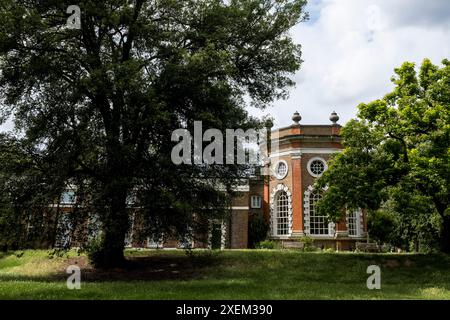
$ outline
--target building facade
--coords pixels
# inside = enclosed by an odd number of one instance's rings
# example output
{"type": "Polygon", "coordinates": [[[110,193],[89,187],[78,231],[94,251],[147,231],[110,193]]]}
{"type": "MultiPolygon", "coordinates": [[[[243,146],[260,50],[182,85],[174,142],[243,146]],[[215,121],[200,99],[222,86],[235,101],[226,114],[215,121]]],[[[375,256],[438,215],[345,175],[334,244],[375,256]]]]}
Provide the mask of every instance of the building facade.
{"type": "Polygon", "coordinates": [[[337,223],[327,222],[327,217],[319,214],[316,209],[316,204],[327,189],[317,190],[314,185],[315,181],[327,170],[330,157],[343,149],[341,142],[340,131],[341,127],[337,122],[339,118],[334,111],[330,117],[331,125],[300,125],[301,116],[297,113],[293,114],[293,125],[272,131],[271,136],[272,145],[278,145],[277,150],[269,150],[271,175],[267,178],[257,177],[250,179],[246,190],[242,190],[242,195],[234,200],[231,217],[223,231],[229,233],[222,238],[227,240],[221,246],[231,248],[247,248],[249,244],[249,225],[252,217],[262,212],[269,226],[268,238],[279,242],[286,247],[294,247],[299,244],[302,237],[310,237],[316,247],[343,250],[351,250],[355,248],[356,242],[365,241],[367,234],[367,229],[365,216],[361,210],[343,213],[343,219],[337,223]]]}
{"type": "MultiPolygon", "coordinates": [[[[181,243],[175,239],[163,238],[156,242],[148,237],[144,242],[139,234],[140,224],[138,208],[132,215],[132,226],[126,240],[126,246],[133,247],[164,248],[180,248],[185,247],[222,249],[226,248],[237,249],[245,249],[252,246],[252,221],[261,216],[268,227],[267,239],[280,242],[283,247],[295,247],[301,245],[301,238],[310,237],[316,247],[350,251],[356,247],[356,243],[366,240],[366,218],[361,210],[342,213],[343,219],[336,223],[328,221],[326,216],[320,215],[316,209],[316,204],[327,190],[323,189],[318,190],[315,186],[315,181],[327,170],[330,157],[343,149],[340,134],[341,127],[337,122],[339,118],[336,113],[332,113],[329,125],[300,125],[301,116],[295,112],[292,125],[272,131],[270,136],[271,146],[278,146],[268,148],[269,162],[266,169],[270,169],[269,175],[256,175],[240,184],[237,188],[238,196],[233,199],[229,217],[224,220],[211,220],[208,234],[200,236],[188,243],[181,243]]],[[[55,225],[59,225],[70,214],[74,214],[76,199],[74,190],[64,193],[58,208],[63,214],[57,214],[55,225]]],[[[54,246],[76,246],[77,242],[73,239],[72,232],[61,226],[57,228],[59,236],[53,239],[54,246]]],[[[90,218],[89,223],[81,223],[82,229],[87,225],[94,230],[97,223],[90,218]]]]}
{"type": "Polygon", "coordinates": [[[284,242],[292,241],[305,236],[313,238],[316,246],[327,247],[338,249],[353,249],[355,242],[363,240],[366,235],[365,219],[361,210],[345,213],[345,217],[337,223],[328,222],[326,216],[319,215],[316,209],[316,204],[326,190],[317,190],[314,186],[315,180],[321,176],[328,167],[328,162],[333,154],[342,150],[340,131],[341,127],[336,123],[339,119],[336,113],[331,113],[331,125],[300,125],[301,116],[297,112],[293,117],[294,124],[288,127],[277,130],[272,133],[272,139],[275,139],[279,147],[277,151],[270,154],[271,164],[274,173],[270,181],[265,187],[264,200],[268,205],[268,210],[270,222],[270,237],[284,242]]]}

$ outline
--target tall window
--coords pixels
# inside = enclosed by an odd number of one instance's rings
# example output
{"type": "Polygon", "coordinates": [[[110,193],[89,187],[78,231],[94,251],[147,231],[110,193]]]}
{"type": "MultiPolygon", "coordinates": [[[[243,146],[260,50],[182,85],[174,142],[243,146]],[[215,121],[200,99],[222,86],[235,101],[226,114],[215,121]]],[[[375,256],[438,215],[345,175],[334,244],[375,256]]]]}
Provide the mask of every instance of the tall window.
{"type": "Polygon", "coordinates": [[[261,208],[261,196],[251,196],[251,208],[261,208]]]}
{"type": "Polygon", "coordinates": [[[276,202],[276,235],[288,235],[289,233],[289,210],[288,197],[286,193],[287,192],[281,191],[278,196],[276,202]]]}
{"type": "Polygon", "coordinates": [[[349,236],[357,236],[358,234],[358,212],[356,211],[351,211],[353,212],[348,212],[347,221],[348,228],[348,232],[349,236]]]}
{"type": "Polygon", "coordinates": [[[313,191],[310,195],[310,229],[310,233],[314,235],[327,235],[329,234],[327,217],[324,215],[319,215],[317,212],[316,205],[318,201],[322,198],[322,194],[318,191],[313,191]]]}

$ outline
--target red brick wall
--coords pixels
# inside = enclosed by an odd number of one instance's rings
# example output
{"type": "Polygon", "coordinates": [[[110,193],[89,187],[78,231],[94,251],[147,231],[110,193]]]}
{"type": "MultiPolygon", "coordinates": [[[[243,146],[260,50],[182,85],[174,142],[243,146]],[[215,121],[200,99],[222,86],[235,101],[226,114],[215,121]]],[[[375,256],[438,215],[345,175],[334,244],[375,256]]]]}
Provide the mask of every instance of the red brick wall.
{"type": "Polygon", "coordinates": [[[230,224],[231,224],[229,229],[231,233],[229,237],[230,241],[230,248],[235,249],[242,249],[248,247],[248,210],[233,210],[231,215],[230,224]]]}

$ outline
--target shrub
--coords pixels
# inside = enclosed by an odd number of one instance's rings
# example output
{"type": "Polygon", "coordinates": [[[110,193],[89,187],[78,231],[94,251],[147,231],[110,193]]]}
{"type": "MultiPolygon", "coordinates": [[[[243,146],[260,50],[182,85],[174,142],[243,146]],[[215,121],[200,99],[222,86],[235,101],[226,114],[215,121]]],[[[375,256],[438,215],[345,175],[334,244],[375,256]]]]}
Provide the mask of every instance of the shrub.
{"type": "Polygon", "coordinates": [[[97,267],[101,266],[103,261],[104,261],[103,238],[101,235],[97,235],[99,236],[94,237],[88,244],[86,249],[89,260],[92,265],[97,268],[97,267]]]}
{"type": "Polygon", "coordinates": [[[268,230],[268,224],[262,213],[255,213],[250,217],[248,234],[249,240],[249,247],[252,248],[257,248],[259,243],[263,241],[264,241],[267,236],[268,230]]]}
{"type": "Polygon", "coordinates": [[[265,240],[258,243],[257,248],[262,249],[274,249],[279,248],[279,244],[276,242],[272,240],[265,240]]]}
{"type": "Polygon", "coordinates": [[[299,239],[299,240],[303,245],[303,251],[315,251],[316,249],[314,246],[314,239],[309,236],[305,236],[299,239]]]}
{"type": "Polygon", "coordinates": [[[395,220],[392,213],[387,211],[381,210],[371,212],[368,216],[368,230],[371,238],[379,244],[385,243],[389,243],[392,239],[393,233],[395,229],[395,220]]]}

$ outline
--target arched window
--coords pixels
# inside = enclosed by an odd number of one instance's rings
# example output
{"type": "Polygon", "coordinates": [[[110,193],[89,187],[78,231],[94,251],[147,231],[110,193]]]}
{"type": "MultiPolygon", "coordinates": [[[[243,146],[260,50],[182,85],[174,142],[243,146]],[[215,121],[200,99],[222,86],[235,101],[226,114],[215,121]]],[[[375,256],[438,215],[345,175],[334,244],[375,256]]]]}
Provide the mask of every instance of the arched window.
{"type": "Polygon", "coordinates": [[[276,213],[275,216],[275,227],[276,235],[289,235],[289,207],[288,196],[285,191],[280,191],[276,199],[275,208],[276,213]]]}
{"type": "Polygon", "coordinates": [[[327,217],[324,215],[319,215],[317,212],[316,205],[318,201],[323,197],[320,191],[315,190],[310,193],[309,197],[310,215],[310,234],[317,235],[328,235],[329,231],[327,217]]]}

